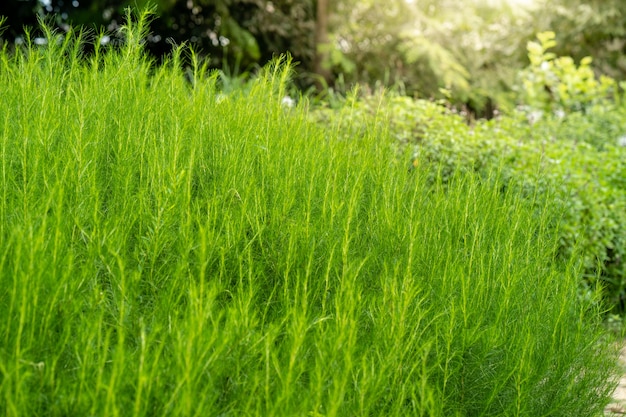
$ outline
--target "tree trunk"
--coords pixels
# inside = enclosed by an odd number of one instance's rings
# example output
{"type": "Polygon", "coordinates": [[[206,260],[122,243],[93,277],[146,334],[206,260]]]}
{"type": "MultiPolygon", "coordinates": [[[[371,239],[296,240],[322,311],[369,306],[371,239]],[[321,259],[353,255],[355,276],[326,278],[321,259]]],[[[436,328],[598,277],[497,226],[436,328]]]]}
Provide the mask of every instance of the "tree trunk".
{"type": "Polygon", "coordinates": [[[329,48],[328,41],[328,0],[316,0],[316,19],[315,42],[315,48],[314,71],[320,78],[317,83],[318,88],[326,87],[331,77],[329,69],[324,67],[327,60],[329,48]]]}

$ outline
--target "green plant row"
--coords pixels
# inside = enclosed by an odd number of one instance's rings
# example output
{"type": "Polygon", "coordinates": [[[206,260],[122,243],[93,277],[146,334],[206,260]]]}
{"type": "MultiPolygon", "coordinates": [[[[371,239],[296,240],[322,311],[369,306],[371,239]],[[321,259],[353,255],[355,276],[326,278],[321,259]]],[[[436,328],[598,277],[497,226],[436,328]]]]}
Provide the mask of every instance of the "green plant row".
{"type": "Polygon", "coordinates": [[[410,170],[400,162],[384,123],[372,123],[347,137],[342,123],[320,126],[310,122],[303,106],[286,109],[281,103],[290,72],[288,63],[277,61],[245,89],[221,93],[216,74],[207,74],[196,59],[186,78],[178,63],[179,52],[158,68],[146,59],[141,49],[143,19],[125,26],[126,42],[119,50],[104,51],[96,38],[94,54],[81,59],[81,37],[48,35],[47,46],[32,45],[0,55],[0,356],[0,414],[7,416],[524,416],[595,416],[606,406],[615,383],[615,351],[600,322],[594,296],[588,300],[577,297],[579,267],[572,260],[556,260],[551,256],[558,242],[551,229],[559,215],[539,192],[527,202],[511,188],[502,194],[503,173],[493,170],[488,179],[458,169],[432,178],[428,170],[410,170]]]}

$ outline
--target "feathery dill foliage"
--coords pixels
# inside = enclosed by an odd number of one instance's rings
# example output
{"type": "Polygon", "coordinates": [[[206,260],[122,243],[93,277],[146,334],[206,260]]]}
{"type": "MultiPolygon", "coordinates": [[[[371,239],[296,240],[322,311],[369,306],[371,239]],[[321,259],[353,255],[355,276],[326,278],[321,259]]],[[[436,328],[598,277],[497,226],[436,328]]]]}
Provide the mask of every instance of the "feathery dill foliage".
{"type": "Polygon", "coordinates": [[[10,54],[5,48],[0,57],[0,374],[0,409],[5,416],[47,415],[140,416],[593,416],[601,410],[612,390],[613,354],[589,305],[578,299],[574,265],[556,265],[550,259],[555,243],[546,230],[554,214],[529,210],[530,205],[491,186],[460,174],[445,187],[425,180],[417,169],[410,173],[395,159],[382,125],[353,140],[343,140],[333,126],[324,131],[307,123],[304,108],[284,109],[280,103],[289,74],[289,63],[275,61],[244,91],[221,96],[215,79],[195,60],[190,84],[179,67],[180,50],[163,66],[155,67],[141,51],[144,16],[126,26],[128,41],[118,52],[103,53],[95,40],[95,55],[81,60],[82,38],[70,35],[57,42],[51,33],[46,48],[29,45],[10,54]]]}

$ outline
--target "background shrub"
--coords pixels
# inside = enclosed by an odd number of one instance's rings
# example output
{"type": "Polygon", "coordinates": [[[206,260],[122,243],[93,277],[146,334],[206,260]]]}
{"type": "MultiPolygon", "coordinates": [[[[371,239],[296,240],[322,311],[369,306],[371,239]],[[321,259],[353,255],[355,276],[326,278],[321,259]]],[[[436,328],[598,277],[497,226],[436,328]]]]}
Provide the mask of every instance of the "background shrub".
{"type": "MultiPolygon", "coordinates": [[[[551,204],[565,213],[560,228],[553,230],[559,234],[559,255],[566,259],[576,253],[580,256],[584,269],[582,281],[584,293],[599,284],[603,287],[608,308],[615,312],[623,313],[626,294],[626,181],[626,148],[622,134],[626,129],[626,109],[616,105],[591,106],[584,112],[575,112],[558,115],[548,113],[536,121],[528,118],[528,112],[523,111],[489,121],[478,121],[469,126],[464,117],[437,103],[397,96],[392,93],[385,96],[372,95],[350,100],[346,106],[350,109],[338,116],[346,134],[354,135],[371,123],[372,114],[387,118],[385,126],[400,154],[410,149],[410,153],[404,161],[408,169],[418,168],[429,173],[431,180],[442,178],[444,182],[458,169],[481,174],[484,178],[494,169],[500,169],[504,186],[512,179],[515,185],[526,196],[538,195],[543,204],[551,204]]],[[[314,113],[313,120],[331,117],[332,111],[321,109],[314,113]]]]}

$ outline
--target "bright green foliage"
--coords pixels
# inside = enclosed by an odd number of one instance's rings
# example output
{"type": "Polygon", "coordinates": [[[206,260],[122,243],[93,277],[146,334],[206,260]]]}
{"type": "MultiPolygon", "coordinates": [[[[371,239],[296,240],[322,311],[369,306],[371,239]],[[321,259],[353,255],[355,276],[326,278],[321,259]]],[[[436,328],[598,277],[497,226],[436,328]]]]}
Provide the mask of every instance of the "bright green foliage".
{"type": "Polygon", "coordinates": [[[617,88],[615,80],[605,76],[601,76],[597,79],[591,66],[592,58],[588,57],[583,58],[577,67],[572,58],[568,56],[558,57],[553,53],[546,51],[556,46],[555,32],[542,32],[537,35],[539,42],[528,42],[527,48],[530,65],[522,74],[523,92],[522,101],[532,109],[537,109],[548,113],[584,111],[594,105],[608,103],[608,99],[613,98],[617,88]]]}
{"type": "Polygon", "coordinates": [[[578,269],[574,263],[553,260],[557,239],[551,232],[558,213],[539,199],[521,200],[514,191],[500,193],[503,177],[495,170],[488,180],[458,170],[443,181],[399,164],[385,125],[375,118],[356,135],[343,135],[355,106],[340,115],[341,121],[321,127],[308,122],[303,106],[289,109],[281,105],[290,68],[284,63],[274,62],[245,91],[219,92],[216,75],[207,74],[196,59],[186,77],[179,67],[180,50],[159,68],[150,64],[141,52],[142,26],[129,23],[124,30],[128,40],[119,52],[97,51],[87,62],[80,61],[81,40],[71,38],[0,55],[0,299],[0,409],[4,416],[470,416],[597,416],[613,389],[615,350],[601,328],[594,301],[576,298],[578,269]]]}
{"type": "Polygon", "coordinates": [[[552,0],[541,1],[541,5],[533,12],[532,21],[532,28],[535,33],[549,30],[555,32],[558,37],[558,44],[553,51],[559,56],[570,56],[579,61],[587,56],[592,57],[596,71],[618,80],[623,80],[626,74],[626,59],[624,55],[624,48],[626,40],[626,2],[619,0],[552,0]]]}

